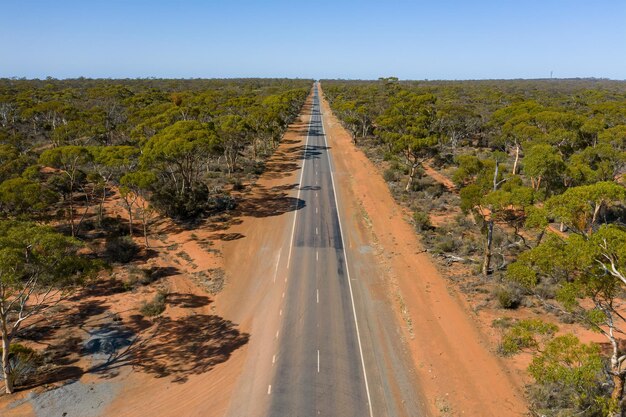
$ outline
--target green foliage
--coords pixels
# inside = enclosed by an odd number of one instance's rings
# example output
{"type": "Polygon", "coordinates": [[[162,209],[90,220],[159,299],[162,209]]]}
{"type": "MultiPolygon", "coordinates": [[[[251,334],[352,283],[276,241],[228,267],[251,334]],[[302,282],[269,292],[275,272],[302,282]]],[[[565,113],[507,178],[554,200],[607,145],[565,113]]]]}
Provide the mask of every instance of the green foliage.
{"type": "Polygon", "coordinates": [[[545,344],[541,352],[534,357],[528,369],[537,384],[531,391],[533,405],[537,412],[546,415],[562,415],[605,416],[610,407],[610,403],[606,397],[608,393],[603,383],[606,379],[603,362],[598,345],[581,343],[575,336],[570,334],[556,337],[545,344]]]}
{"type": "Polygon", "coordinates": [[[545,208],[548,214],[555,219],[564,223],[574,231],[583,234],[588,234],[599,219],[599,215],[601,211],[615,204],[621,204],[626,198],[626,188],[613,182],[599,182],[592,185],[579,186],[567,189],[563,194],[552,197],[545,202],[545,208]]]}
{"type": "Polygon", "coordinates": [[[98,263],[78,254],[82,245],[79,241],[56,232],[50,227],[37,225],[33,223],[12,221],[0,221],[0,283],[7,288],[20,289],[25,285],[30,285],[33,278],[37,279],[36,285],[43,287],[47,286],[64,287],[78,284],[100,267],[98,263]]]}
{"type": "Polygon", "coordinates": [[[139,310],[142,315],[149,317],[156,317],[160,315],[164,312],[166,307],[166,303],[167,293],[160,290],[154,297],[152,301],[147,302],[143,302],[139,310]]]}
{"type": "Polygon", "coordinates": [[[429,214],[425,212],[419,210],[415,210],[413,214],[413,218],[416,229],[419,231],[427,230],[433,228],[431,223],[429,214]]]}
{"type": "MultiPolygon", "coordinates": [[[[19,385],[24,383],[36,373],[37,369],[41,364],[42,360],[41,356],[33,349],[18,343],[11,343],[9,349],[9,354],[10,372],[9,377],[14,385],[19,385]]],[[[2,365],[0,362],[0,375],[3,370],[2,365]]],[[[0,355],[2,355],[3,350],[0,346],[0,355]]]]}
{"type": "Polygon", "coordinates": [[[519,321],[513,325],[503,334],[500,351],[505,355],[510,355],[518,353],[522,350],[527,349],[537,349],[539,345],[538,337],[546,338],[552,336],[559,329],[556,325],[544,322],[538,319],[528,319],[519,321]]]}
{"type": "Polygon", "coordinates": [[[0,207],[2,212],[8,215],[17,217],[22,215],[37,217],[51,204],[56,200],[54,193],[39,182],[19,177],[6,180],[0,184],[0,207]]]}
{"type": "Polygon", "coordinates": [[[135,256],[139,253],[139,248],[130,236],[122,236],[120,237],[115,237],[107,239],[105,246],[105,255],[110,262],[125,264],[133,260],[135,256]]]}

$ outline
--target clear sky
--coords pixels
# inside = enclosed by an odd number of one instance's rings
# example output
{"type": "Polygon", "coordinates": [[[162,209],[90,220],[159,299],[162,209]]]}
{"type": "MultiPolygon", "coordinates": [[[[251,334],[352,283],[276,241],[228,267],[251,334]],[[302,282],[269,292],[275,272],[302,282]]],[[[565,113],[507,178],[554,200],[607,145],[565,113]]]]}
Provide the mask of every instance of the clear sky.
{"type": "Polygon", "coordinates": [[[2,0],[0,11],[0,77],[146,77],[244,77],[375,78],[389,76],[411,79],[545,78],[553,71],[554,77],[603,77],[626,80],[626,0],[377,0],[322,0],[307,2],[292,0],[222,0],[50,0],[44,1],[2,0]]]}

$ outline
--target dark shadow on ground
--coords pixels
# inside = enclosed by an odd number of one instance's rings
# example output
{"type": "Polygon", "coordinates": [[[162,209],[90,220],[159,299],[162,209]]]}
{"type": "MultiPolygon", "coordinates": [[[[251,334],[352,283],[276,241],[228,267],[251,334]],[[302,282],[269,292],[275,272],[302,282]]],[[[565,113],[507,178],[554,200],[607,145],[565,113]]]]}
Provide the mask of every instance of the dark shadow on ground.
{"type": "Polygon", "coordinates": [[[177,319],[165,317],[160,319],[154,325],[140,316],[133,316],[132,328],[143,329],[152,326],[154,327],[140,332],[142,336],[134,340],[129,347],[111,355],[106,362],[89,370],[105,377],[112,377],[118,374],[120,368],[129,366],[157,377],[173,377],[173,382],[185,382],[190,375],[205,373],[218,364],[228,360],[233,352],[247,343],[249,339],[249,335],[238,330],[235,324],[216,315],[195,315],[177,319]]]}

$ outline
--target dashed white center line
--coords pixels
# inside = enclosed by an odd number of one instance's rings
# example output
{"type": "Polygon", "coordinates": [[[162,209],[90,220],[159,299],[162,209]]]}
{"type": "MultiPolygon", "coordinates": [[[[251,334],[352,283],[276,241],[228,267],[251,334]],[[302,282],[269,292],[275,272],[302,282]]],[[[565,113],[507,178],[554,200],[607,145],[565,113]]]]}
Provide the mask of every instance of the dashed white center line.
{"type": "Polygon", "coordinates": [[[319,374],[320,370],[320,359],[319,348],[317,351],[317,371],[319,374]]]}
{"type": "Polygon", "coordinates": [[[272,384],[268,385],[268,389],[267,394],[270,395],[271,393],[271,385],[272,384]]]}
{"type": "Polygon", "coordinates": [[[279,316],[282,316],[282,309],[280,309],[279,314],[279,316]]]}
{"type": "Polygon", "coordinates": [[[320,252],[316,251],[316,261],[319,261],[319,253],[320,252]]]}
{"type": "Polygon", "coordinates": [[[316,298],[318,304],[319,302],[319,289],[316,289],[316,298]]]}
{"type": "Polygon", "coordinates": [[[273,355],[272,362],[272,364],[274,364],[276,359],[276,355],[273,355]]]}
{"type": "Polygon", "coordinates": [[[275,338],[276,336],[276,340],[278,338],[279,334],[279,330],[277,330],[276,334],[275,338]]]}
{"type": "Polygon", "coordinates": [[[318,230],[317,226],[315,230],[316,230],[316,235],[319,233],[318,230]]]}
{"type": "Polygon", "coordinates": [[[282,293],[282,298],[286,297],[285,296],[285,292],[282,293]]]}
{"type": "Polygon", "coordinates": [[[316,206],[315,210],[316,214],[318,213],[318,209],[316,206]]]}

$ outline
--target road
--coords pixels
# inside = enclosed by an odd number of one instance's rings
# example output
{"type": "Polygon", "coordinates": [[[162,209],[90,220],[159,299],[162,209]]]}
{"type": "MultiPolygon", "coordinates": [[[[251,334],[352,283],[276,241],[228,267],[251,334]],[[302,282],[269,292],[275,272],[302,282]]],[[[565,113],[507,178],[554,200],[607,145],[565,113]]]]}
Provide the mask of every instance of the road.
{"type": "Polygon", "coordinates": [[[366,369],[364,363],[357,316],[353,301],[353,294],[338,214],[329,151],[323,129],[318,94],[315,87],[312,111],[300,180],[299,201],[304,201],[304,206],[295,212],[291,245],[287,260],[288,270],[282,325],[279,334],[279,348],[274,379],[271,388],[269,416],[373,416],[366,369]]]}
{"type": "Polygon", "coordinates": [[[295,204],[279,230],[272,230],[271,234],[280,238],[268,237],[257,250],[257,256],[251,260],[259,291],[247,360],[227,412],[227,417],[407,417],[424,416],[424,401],[416,388],[414,370],[400,338],[395,314],[386,296],[375,295],[370,288],[380,285],[380,273],[371,246],[358,234],[353,213],[342,219],[342,209],[336,186],[342,177],[334,177],[332,151],[328,146],[316,83],[314,88],[308,123],[304,148],[296,154],[301,159],[295,204]]]}

